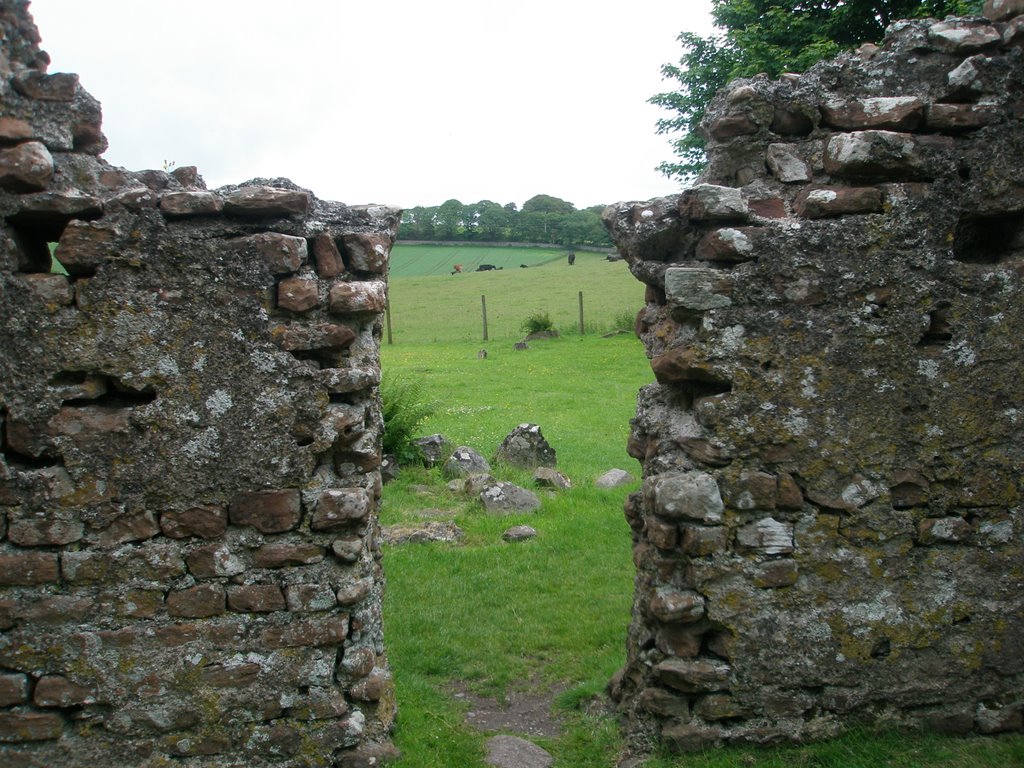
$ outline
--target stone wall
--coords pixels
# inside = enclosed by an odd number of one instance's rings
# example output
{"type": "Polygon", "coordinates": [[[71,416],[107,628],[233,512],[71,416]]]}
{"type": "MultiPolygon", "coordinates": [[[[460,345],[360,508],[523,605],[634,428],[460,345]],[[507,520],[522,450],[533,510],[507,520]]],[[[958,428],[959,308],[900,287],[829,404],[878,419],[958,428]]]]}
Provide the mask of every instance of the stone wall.
{"type": "Polygon", "coordinates": [[[638,570],[626,668],[612,683],[634,744],[690,749],[721,743],[760,743],[831,736],[855,723],[884,723],[957,733],[1021,731],[1024,706],[1024,514],[1022,510],[1024,273],[1024,2],[1001,0],[987,5],[988,18],[904,21],[893,25],[881,47],[869,45],[799,75],[736,81],[714,100],[706,124],[711,163],[699,183],[676,197],[610,207],[604,217],[634,275],[647,285],[647,303],[636,321],[657,381],[641,391],[628,450],[643,463],[644,486],[625,503],[638,570]]]}
{"type": "Polygon", "coordinates": [[[0,762],[7,766],[169,765],[278,766],[369,765],[386,753],[395,700],[382,640],[376,511],[380,493],[379,340],[389,254],[400,212],[379,206],[353,207],[321,200],[283,179],[256,180],[210,192],[194,168],[133,173],[105,164],[99,106],[70,74],[49,74],[25,1],[0,2],[4,46],[0,58],[0,434],[0,762]],[[69,275],[51,273],[50,243],[69,275]]]}

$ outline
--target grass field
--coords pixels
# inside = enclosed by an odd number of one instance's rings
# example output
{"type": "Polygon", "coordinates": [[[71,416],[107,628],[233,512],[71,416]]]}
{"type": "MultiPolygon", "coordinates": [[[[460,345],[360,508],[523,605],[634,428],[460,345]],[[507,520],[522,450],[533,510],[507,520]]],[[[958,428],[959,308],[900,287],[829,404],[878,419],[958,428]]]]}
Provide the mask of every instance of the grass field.
{"type": "Polygon", "coordinates": [[[623,316],[631,322],[643,302],[643,286],[632,277],[624,261],[609,262],[602,254],[578,252],[575,265],[569,267],[564,252],[532,249],[396,245],[392,255],[389,296],[393,337],[396,344],[451,341],[483,341],[482,296],[486,297],[489,340],[517,340],[523,336],[521,325],[530,313],[548,311],[560,333],[579,331],[579,291],[584,293],[584,330],[598,332],[623,324],[623,316]],[[471,263],[471,259],[486,259],[486,263],[500,264],[504,258],[509,266],[501,270],[450,275],[450,268],[437,275],[422,272],[432,263],[471,263]],[[522,262],[531,265],[525,269],[518,267],[522,262]]]}
{"type": "MultiPolygon", "coordinates": [[[[466,725],[466,703],[455,695],[456,688],[496,696],[520,689],[552,693],[565,728],[561,738],[537,741],[555,756],[557,768],[596,768],[615,765],[623,747],[614,718],[589,706],[624,659],[633,581],[629,530],[621,514],[624,496],[640,484],[607,492],[593,488],[594,477],[615,466],[639,475],[639,465],[624,453],[637,389],[654,379],[639,341],[631,336],[570,335],[531,343],[526,351],[511,349],[518,332],[493,343],[454,339],[445,330],[461,323],[436,295],[422,296],[434,283],[394,276],[391,290],[404,298],[410,331],[382,350],[384,375],[408,377],[421,383],[437,408],[420,433],[442,432],[455,443],[470,445],[491,459],[502,438],[520,422],[537,422],[558,454],[558,467],[572,479],[574,488],[546,496],[539,512],[505,517],[488,516],[478,502],[448,492],[438,470],[408,469],[384,490],[382,524],[421,521],[425,511],[454,520],[466,532],[461,544],[416,544],[385,548],[384,566],[388,580],[385,607],[386,642],[397,685],[399,713],[394,737],[404,756],[399,768],[482,766],[486,736],[466,725]],[[520,522],[536,527],[539,536],[520,545],[503,542],[501,532],[520,522]],[[482,345],[490,352],[484,360],[476,355],[482,345]]],[[[1024,738],[955,738],[887,733],[855,732],[829,743],[772,749],[723,749],[686,757],[654,756],[644,768],[781,768],[786,765],[825,768],[1024,766],[1024,738]]],[[[596,306],[640,308],[643,294],[622,265],[596,261],[584,268],[581,253],[573,276],[606,267],[622,272],[592,290],[596,306]]],[[[534,275],[564,275],[570,268],[554,263],[543,268],[514,271],[505,292],[532,296],[550,284],[534,275]]],[[[496,466],[496,475],[528,486],[529,475],[496,466]]],[[[446,283],[469,275],[434,279],[446,283]]],[[[502,274],[482,273],[479,282],[502,274]]]]}

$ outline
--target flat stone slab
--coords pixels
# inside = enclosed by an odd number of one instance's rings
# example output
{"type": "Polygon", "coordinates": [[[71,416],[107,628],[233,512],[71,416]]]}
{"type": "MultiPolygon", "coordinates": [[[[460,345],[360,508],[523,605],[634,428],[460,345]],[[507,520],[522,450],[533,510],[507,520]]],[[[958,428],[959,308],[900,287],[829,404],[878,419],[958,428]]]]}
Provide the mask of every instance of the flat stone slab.
{"type": "Polygon", "coordinates": [[[499,481],[483,489],[480,494],[480,499],[487,511],[493,513],[503,513],[530,512],[540,508],[542,501],[532,492],[509,482],[499,481]]]}
{"type": "Polygon", "coordinates": [[[399,524],[383,527],[381,531],[381,538],[384,543],[396,545],[411,543],[441,542],[454,543],[463,538],[464,532],[453,521],[429,521],[424,523],[410,524],[399,524]]]}
{"type": "Polygon", "coordinates": [[[496,768],[550,768],[554,763],[553,757],[542,748],[524,739],[515,736],[499,735],[488,740],[486,744],[488,752],[485,762],[489,766],[496,768]]]}

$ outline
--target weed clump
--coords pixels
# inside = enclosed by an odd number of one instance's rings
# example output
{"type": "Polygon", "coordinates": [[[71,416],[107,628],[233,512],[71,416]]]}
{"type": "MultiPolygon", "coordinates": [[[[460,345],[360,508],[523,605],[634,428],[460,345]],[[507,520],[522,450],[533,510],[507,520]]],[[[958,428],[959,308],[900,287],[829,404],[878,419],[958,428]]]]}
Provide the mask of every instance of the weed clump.
{"type": "Polygon", "coordinates": [[[396,375],[389,375],[385,373],[382,377],[380,389],[384,427],[382,441],[384,454],[394,455],[400,465],[413,463],[420,458],[420,451],[413,441],[418,427],[435,412],[434,404],[426,399],[422,386],[419,382],[396,375]]]}
{"type": "Polygon", "coordinates": [[[521,325],[522,330],[528,334],[546,332],[554,331],[554,324],[548,311],[537,311],[528,316],[521,325]]]}

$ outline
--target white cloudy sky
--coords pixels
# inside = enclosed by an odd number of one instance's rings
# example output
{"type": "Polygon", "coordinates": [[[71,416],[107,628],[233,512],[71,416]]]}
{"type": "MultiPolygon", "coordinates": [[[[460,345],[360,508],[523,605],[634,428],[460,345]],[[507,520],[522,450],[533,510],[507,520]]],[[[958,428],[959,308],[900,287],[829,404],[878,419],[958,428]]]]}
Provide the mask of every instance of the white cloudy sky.
{"type": "Polygon", "coordinates": [[[34,0],[30,7],[52,60],[50,71],[79,72],[84,86],[103,103],[108,162],[135,170],[158,167],[165,161],[198,166],[210,188],[259,176],[286,176],[324,198],[355,204],[436,205],[450,198],[517,203],[541,192],[583,206],[671,194],[678,186],[653,169],[670,154],[667,137],[655,135],[654,122],[665,113],[645,100],[672,85],[659,75],[662,63],[678,61],[681,51],[675,36],[682,30],[709,33],[709,0],[506,0],[289,0],[34,0]]]}

